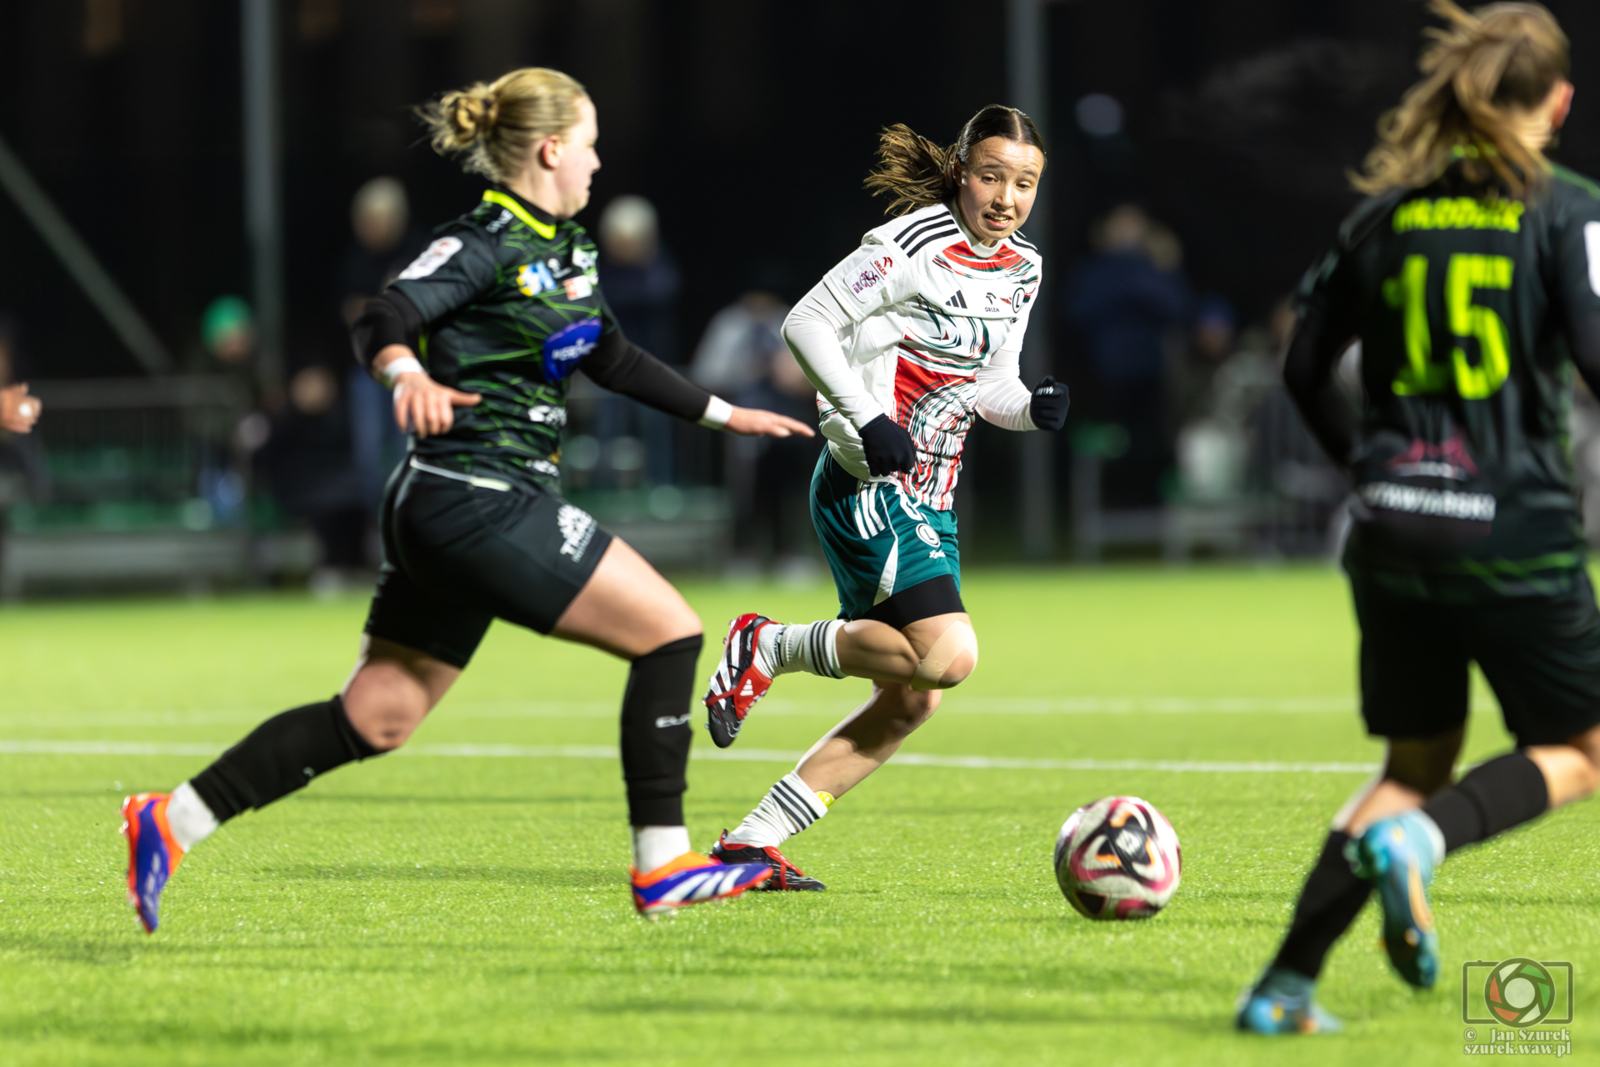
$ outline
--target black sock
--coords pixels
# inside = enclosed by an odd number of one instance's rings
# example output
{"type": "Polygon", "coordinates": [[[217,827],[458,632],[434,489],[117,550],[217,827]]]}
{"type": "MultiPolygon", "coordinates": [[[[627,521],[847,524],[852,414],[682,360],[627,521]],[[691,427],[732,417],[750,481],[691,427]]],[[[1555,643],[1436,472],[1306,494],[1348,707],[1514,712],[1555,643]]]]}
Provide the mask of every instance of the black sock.
{"type": "Polygon", "coordinates": [[[682,794],[687,790],[685,770],[692,739],[691,710],[697,662],[703,639],[698,635],[665,645],[633,661],[621,711],[621,754],[631,825],[683,826],[682,794]]]}
{"type": "Polygon", "coordinates": [[[359,735],[349,721],[340,697],[286,711],[264,722],[189,782],[219,822],[224,822],[246,810],[264,806],[307,785],[316,776],[350,762],[382,754],[359,735]]]}
{"type": "Polygon", "coordinates": [[[1353,922],[1364,905],[1372,888],[1369,883],[1355,875],[1344,851],[1351,837],[1338,830],[1329,833],[1319,857],[1307,878],[1296,906],[1291,924],[1273,964],[1314,979],[1319,976],[1327,953],[1353,922]]]}
{"type": "Polygon", "coordinates": [[[1486,762],[1471,771],[1458,782],[1429,799],[1421,808],[1438,826],[1443,835],[1447,853],[1487,839],[1544,814],[1549,806],[1548,790],[1542,771],[1524,752],[1517,751],[1486,762]]]}

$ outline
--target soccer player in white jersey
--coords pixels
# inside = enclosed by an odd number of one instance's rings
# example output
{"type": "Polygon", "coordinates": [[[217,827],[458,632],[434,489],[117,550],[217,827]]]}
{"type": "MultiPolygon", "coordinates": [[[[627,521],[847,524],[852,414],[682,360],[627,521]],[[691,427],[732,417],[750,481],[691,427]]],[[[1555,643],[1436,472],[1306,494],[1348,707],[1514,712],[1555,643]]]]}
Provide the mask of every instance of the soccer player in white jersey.
{"type": "Polygon", "coordinates": [[[713,739],[721,748],[732,744],[748,712],[780,674],[796,671],[871,679],[870,698],[819,741],[735,830],[724,832],[711,854],[726,863],[768,862],[775,871],[766,888],[819,891],[824,885],[793,867],[778,849],[891,757],[906,737],[935,713],[943,690],[963,682],[978,662],[977,636],[960,598],[959,554],[953,498],[964,440],[975,414],[1012,431],[1059,430],[1067,415],[1068,391],[1048,377],[1031,390],[1019,379],[1019,353],[1042,276],[1040,252],[1017,232],[1030,213],[1046,163],[1043,141],[1028,115],[994,104],[968,120],[955,144],[943,149],[900,124],[884,130],[869,190],[891,194],[894,220],[873,230],[797,304],[784,324],[784,337],[817,390],[821,429],[828,442],[812,478],[811,513],[837,586],[841,609],[838,619],[786,626],[753,612],[731,622],[723,656],[705,697],[713,739]]]}

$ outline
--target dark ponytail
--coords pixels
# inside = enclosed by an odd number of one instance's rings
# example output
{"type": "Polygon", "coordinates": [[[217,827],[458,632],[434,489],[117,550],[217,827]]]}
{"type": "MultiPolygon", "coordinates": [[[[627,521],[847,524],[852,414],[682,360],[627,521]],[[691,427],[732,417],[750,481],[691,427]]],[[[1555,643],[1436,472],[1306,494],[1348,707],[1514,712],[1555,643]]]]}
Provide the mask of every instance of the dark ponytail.
{"type": "Polygon", "coordinates": [[[1017,143],[1031,145],[1046,153],[1044,142],[1034,122],[1022,111],[1002,105],[989,105],[978,112],[965,124],[956,142],[947,148],[942,148],[903,124],[895,124],[884,129],[880,137],[876,165],[863,184],[874,194],[885,193],[894,197],[885,213],[899,214],[948,201],[955,195],[957,165],[966,165],[972,146],[995,136],[1017,143]]]}

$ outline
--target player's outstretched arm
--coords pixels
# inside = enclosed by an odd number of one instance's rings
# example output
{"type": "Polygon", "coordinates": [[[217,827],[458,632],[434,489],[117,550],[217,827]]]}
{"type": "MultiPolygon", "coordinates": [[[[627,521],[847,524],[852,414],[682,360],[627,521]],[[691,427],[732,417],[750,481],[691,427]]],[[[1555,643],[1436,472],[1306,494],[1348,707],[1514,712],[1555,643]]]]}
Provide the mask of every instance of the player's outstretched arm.
{"type": "Polygon", "coordinates": [[[745,408],[734,406],[722,428],[728,432],[743,436],[770,436],[784,438],[792,436],[813,437],[816,433],[811,427],[796,419],[763,409],[745,408]]]}

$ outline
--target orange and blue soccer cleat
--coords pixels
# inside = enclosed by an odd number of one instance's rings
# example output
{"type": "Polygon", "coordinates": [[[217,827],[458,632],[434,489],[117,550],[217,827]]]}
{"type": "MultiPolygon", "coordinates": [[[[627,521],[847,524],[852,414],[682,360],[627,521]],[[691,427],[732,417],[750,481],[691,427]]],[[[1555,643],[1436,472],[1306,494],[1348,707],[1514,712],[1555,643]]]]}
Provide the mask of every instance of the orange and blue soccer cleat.
{"type": "Polygon", "coordinates": [[[125,799],[122,806],[123,823],[121,831],[129,843],[128,895],[145,930],[152,934],[158,927],[160,898],[167,881],[185,854],[172,835],[166,813],[169,793],[143,793],[125,799]]]}
{"type": "Polygon", "coordinates": [[[1245,992],[1238,1005],[1235,1022],[1236,1029],[1266,1035],[1335,1033],[1342,1030],[1342,1024],[1314,1000],[1315,980],[1284,968],[1269,967],[1256,984],[1245,992]]]}
{"type": "Polygon", "coordinates": [[[1443,859],[1444,843],[1437,828],[1426,815],[1414,809],[1377,822],[1368,827],[1356,843],[1356,873],[1377,887],[1383,912],[1383,941],[1393,967],[1407,983],[1419,988],[1430,988],[1436,983],[1440,967],[1439,938],[1427,893],[1437,861],[1443,859]]]}
{"type": "Polygon", "coordinates": [[[644,875],[630,868],[634,901],[640,916],[652,919],[680,907],[735,897],[771,878],[773,869],[767,864],[724,864],[693,852],[684,854],[644,875]]]}
{"type": "Polygon", "coordinates": [[[757,645],[757,638],[763,628],[777,624],[767,617],[754,613],[747,613],[731,621],[721,658],[703,699],[708,711],[708,728],[715,744],[720,748],[727,748],[734,742],[750,709],[765,695],[772,683],[772,677],[765,671],[757,645]]]}

